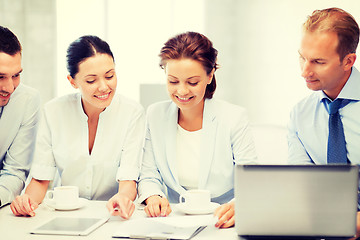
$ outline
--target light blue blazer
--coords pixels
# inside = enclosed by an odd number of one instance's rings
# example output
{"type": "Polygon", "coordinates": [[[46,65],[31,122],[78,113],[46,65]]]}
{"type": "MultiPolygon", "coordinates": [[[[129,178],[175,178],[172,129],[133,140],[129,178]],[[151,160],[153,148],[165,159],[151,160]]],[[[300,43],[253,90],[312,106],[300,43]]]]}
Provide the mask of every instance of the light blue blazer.
{"type": "MultiPolygon", "coordinates": [[[[255,146],[248,125],[248,118],[244,108],[220,100],[210,99],[206,99],[204,104],[203,123],[202,127],[203,135],[203,140],[201,144],[201,154],[198,189],[210,189],[212,200],[221,204],[230,201],[234,196],[233,190],[234,182],[234,163],[248,163],[254,161],[256,158],[255,146]]],[[[141,203],[150,196],[155,195],[166,196],[170,202],[175,203],[179,202],[179,194],[184,193],[185,189],[179,184],[176,165],[177,156],[176,151],[177,147],[176,143],[178,116],[178,107],[171,101],[167,101],[154,104],[148,107],[147,116],[147,126],[142,167],[138,186],[139,200],[141,203]]]]}

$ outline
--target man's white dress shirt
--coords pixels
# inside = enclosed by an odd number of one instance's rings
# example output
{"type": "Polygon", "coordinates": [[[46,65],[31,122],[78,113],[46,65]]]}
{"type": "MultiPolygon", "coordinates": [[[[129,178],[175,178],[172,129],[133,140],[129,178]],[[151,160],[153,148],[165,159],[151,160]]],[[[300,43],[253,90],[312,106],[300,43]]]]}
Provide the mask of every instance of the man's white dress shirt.
{"type": "Polygon", "coordinates": [[[7,105],[3,107],[2,114],[0,120],[0,196],[1,206],[11,202],[15,196],[19,195],[25,185],[25,183],[31,163],[33,155],[36,138],[37,127],[39,118],[40,98],[38,91],[25,85],[20,83],[11,96],[7,105]]]}

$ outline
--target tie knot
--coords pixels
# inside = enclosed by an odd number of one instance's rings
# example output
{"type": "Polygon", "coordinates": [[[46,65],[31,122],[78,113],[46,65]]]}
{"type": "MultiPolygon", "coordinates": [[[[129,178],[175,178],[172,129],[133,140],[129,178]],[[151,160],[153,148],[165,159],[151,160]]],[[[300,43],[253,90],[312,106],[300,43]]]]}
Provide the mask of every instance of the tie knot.
{"type": "Polygon", "coordinates": [[[347,104],[351,101],[347,99],[337,99],[334,101],[329,103],[329,114],[333,114],[337,113],[339,109],[347,105],[347,104]]]}

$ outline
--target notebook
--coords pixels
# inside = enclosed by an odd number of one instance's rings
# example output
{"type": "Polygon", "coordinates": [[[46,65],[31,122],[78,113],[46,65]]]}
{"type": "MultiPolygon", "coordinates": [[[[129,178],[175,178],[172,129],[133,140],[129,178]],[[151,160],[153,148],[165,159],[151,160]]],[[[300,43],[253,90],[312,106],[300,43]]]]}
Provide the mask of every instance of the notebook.
{"type": "Polygon", "coordinates": [[[270,236],[293,237],[353,237],[356,232],[356,224],[358,189],[358,166],[352,165],[236,165],[235,172],[235,227],[238,235],[248,237],[270,236]]]}

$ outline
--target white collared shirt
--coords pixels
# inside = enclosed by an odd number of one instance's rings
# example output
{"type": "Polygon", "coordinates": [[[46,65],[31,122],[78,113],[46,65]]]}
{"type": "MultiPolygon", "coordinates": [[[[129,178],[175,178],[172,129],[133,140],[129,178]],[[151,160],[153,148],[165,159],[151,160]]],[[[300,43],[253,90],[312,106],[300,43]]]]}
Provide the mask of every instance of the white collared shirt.
{"type": "Polygon", "coordinates": [[[0,196],[1,206],[11,202],[15,196],[20,194],[24,186],[32,160],[36,137],[37,127],[39,115],[40,103],[40,97],[38,91],[21,83],[11,96],[7,105],[3,107],[3,112],[0,121],[0,196]]]}
{"type": "Polygon", "coordinates": [[[89,156],[87,115],[84,113],[81,102],[81,95],[77,93],[64,96],[53,100],[45,105],[40,124],[33,165],[31,171],[32,176],[39,180],[53,180],[56,170],[58,170],[61,178],[61,185],[75,185],[79,187],[80,197],[97,200],[107,200],[118,191],[118,181],[125,180],[138,180],[144,136],[145,120],[144,111],[141,105],[122,96],[115,95],[110,106],[105,109],[100,115],[95,139],[91,154],[89,156]]]}

